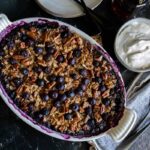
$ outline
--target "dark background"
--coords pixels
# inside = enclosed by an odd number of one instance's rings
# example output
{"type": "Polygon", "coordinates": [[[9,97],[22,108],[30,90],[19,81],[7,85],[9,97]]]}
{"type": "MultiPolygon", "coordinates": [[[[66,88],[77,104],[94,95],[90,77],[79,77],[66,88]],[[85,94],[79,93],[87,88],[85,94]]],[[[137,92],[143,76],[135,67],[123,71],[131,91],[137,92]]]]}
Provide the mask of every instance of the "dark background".
{"type": "MultiPolygon", "coordinates": [[[[90,146],[85,142],[81,143],[71,142],[64,141],[53,138],[43,134],[37,131],[26,124],[14,115],[6,105],[1,98],[0,101],[0,150],[31,150],[29,149],[36,150],[80,150],[87,150],[90,146]]],[[[54,17],[42,11],[40,7],[32,0],[0,0],[0,13],[6,14],[11,21],[14,21],[23,18],[38,16],[39,17],[43,17],[54,18],[71,24],[82,30],[88,34],[91,35],[97,34],[99,31],[95,29],[95,28],[89,19],[85,16],[80,17],[72,19],[66,19],[54,17]]],[[[119,27],[120,27],[123,22],[115,18],[111,11],[110,6],[111,0],[104,0],[102,3],[95,11],[111,19],[115,23],[115,27],[110,30],[103,31],[103,39],[104,47],[108,52],[112,56],[116,62],[122,74],[127,88],[128,86],[135,76],[136,74],[125,69],[117,60],[114,54],[113,48],[113,44],[115,36],[119,27]]]]}

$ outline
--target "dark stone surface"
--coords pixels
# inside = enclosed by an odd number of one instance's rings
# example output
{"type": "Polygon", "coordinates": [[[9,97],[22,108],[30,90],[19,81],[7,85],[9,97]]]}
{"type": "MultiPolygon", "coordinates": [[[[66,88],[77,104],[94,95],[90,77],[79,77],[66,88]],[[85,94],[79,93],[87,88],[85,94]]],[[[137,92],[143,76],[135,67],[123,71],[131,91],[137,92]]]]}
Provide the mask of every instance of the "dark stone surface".
{"type": "MultiPolygon", "coordinates": [[[[36,150],[78,150],[80,149],[84,150],[88,149],[89,145],[85,142],[81,143],[72,142],[68,142],[56,139],[43,134],[37,131],[26,124],[13,114],[11,110],[4,103],[2,99],[0,99],[0,150],[36,150]]],[[[92,35],[93,35],[99,32],[94,28],[92,24],[86,16],[81,17],[72,19],[66,19],[54,17],[48,14],[41,10],[39,6],[33,1],[35,0],[1,0],[0,3],[0,13],[5,13],[11,21],[14,21],[22,18],[38,16],[58,19],[71,24],[86,32],[87,34],[92,35]]],[[[115,18],[112,14],[110,10],[110,0],[104,0],[102,4],[96,9],[96,12],[100,13],[112,19],[116,24],[115,29],[103,31],[103,39],[104,47],[108,52],[113,57],[121,71],[127,87],[133,79],[136,74],[125,69],[117,60],[114,54],[113,47],[113,46],[115,35],[118,29],[122,23],[115,18]]]]}

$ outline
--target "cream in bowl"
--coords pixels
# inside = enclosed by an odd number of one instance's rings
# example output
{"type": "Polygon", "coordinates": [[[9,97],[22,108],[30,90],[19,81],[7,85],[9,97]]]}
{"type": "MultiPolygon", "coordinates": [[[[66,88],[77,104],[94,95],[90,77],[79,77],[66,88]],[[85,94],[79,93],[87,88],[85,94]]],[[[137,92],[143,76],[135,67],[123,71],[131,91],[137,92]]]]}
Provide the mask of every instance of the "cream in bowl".
{"type": "Polygon", "coordinates": [[[130,70],[137,72],[142,72],[149,71],[150,69],[150,21],[147,19],[141,18],[137,18],[132,20],[131,20],[124,24],[120,29],[116,37],[115,44],[115,51],[116,55],[123,65],[130,70]]]}

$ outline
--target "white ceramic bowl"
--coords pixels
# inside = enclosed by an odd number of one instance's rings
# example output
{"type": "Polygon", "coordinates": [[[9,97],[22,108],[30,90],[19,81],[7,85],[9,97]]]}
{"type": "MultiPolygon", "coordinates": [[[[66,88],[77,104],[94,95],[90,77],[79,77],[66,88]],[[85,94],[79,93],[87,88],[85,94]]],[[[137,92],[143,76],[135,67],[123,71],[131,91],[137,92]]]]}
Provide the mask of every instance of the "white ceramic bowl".
{"type": "Polygon", "coordinates": [[[119,51],[120,47],[120,43],[124,40],[122,38],[125,30],[127,27],[134,23],[143,23],[143,22],[150,25],[150,21],[149,19],[141,18],[136,18],[134,19],[133,19],[125,23],[119,30],[117,34],[115,39],[114,48],[116,56],[118,59],[122,64],[124,66],[129,70],[133,71],[134,72],[146,72],[150,71],[150,68],[146,69],[137,69],[130,66],[126,63],[125,64],[125,60],[123,60],[120,56],[119,51]]]}
{"type": "MultiPolygon", "coordinates": [[[[72,18],[82,16],[84,14],[82,8],[73,0],[35,0],[40,7],[48,13],[58,17],[68,18],[72,18]]],[[[93,9],[97,7],[102,1],[103,0],[85,0],[86,5],[90,8],[93,9]]]]}
{"type": "MultiPolygon", "coordinates": [[[[119,125],[118,125],[114,128],[111,129],[106,132],[95,136],[85,137],[76,137],[59,133],[36,123],[33,119],[19,109],[8,96],[0,83],[0,95],[4,101],[13,112],[20,118],[29,125],[34,128],[43,133],[56,138],[64,140],[73,141],[87,141],[97,139],[101,137],[105,134],[109,134],[114,140],[118,142],[125,138],[129,132],[130,132],[133,127],[136,120],[136,114],[133,110],[125,109],[122,119],[119,121],[119,125]]],[[[70,30],[79,34],[86,39],[99,48],[99,50],[102,54],[109,62],[112,66],[118,78],[120,85],[122,88],[122,94],[124,99],[126,99],[126,94],[124,86],[124,83],[121,75],[117,68],[117,67],[114,62],[105,50],[94,40],[89,36],[83,32],[76,28],[68,24],[58,21],[57,21],[59,24],[68,26],[70,30]]],[[[3,14],[0,14],[0,42],[4,36],[14,28],[16,28],[18,24],[19,24],[22,22],[29,22],[43,20],[51,21],[55,21],[57,20],[54,20],[46,18],[38,18],[40,17],[34,18],[30,18],[19,20],[14,22],[10,22],[7,17],[3,14]]]]}

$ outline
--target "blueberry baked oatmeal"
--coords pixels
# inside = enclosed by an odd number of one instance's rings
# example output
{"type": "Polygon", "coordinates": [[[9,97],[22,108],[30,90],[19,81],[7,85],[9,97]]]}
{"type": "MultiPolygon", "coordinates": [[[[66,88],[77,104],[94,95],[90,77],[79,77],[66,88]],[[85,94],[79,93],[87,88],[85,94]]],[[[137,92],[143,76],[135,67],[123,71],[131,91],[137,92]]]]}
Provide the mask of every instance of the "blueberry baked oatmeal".
{"type": "Polygon", "coordinates": [[[3,87],[8,95],[19,108],[39,124],[58,132],[76,136],[81,135],[90,136],[99,134],[117,125],[123,114],[124,108],[124,98],[122,98],[121,88],[119,85],[116,74],[113,70],[111,65],[97,49],[97,46],[92,45],[89,41],[86,40],[76,33],[72,32],[66,25],[60,25],[56,22],[32,22],[30,23],[23,23],[19,25],[4,37],[0,43],[0,77],[3,87]]]}

